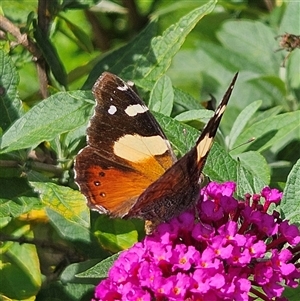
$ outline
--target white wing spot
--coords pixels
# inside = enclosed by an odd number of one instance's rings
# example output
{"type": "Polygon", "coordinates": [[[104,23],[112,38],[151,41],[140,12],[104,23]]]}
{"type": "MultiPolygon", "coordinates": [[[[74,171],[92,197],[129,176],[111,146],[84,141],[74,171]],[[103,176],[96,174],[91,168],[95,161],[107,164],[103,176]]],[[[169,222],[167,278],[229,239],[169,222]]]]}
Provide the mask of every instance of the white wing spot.
{"type": "Polygon", "coordinates": [[[137,104],[133,104],[135,105],[130,105],[125,109],[125,113],[129,116],[132,117],[137,115],[138,114],[144,113],[149,110],[148,109],[145,105],[137,104]]]}
{"type": "Polygon", "coordinates": [[[127,84],[131,87],[135,86],[134,85],[134,82],[132,81],[127,81],[127,84]]]}
{"type": "Polygon", "coordinates": [[[116,113],[117,109],[114,105],[111,105],[108,110],[108,112],[110,115],[114,115],[116,113]]]}
{"type": "Polygon", "coordinates": [[[226,108],[226,105],[224,105],[220,107],[216,110],[215,115],[219,116],[223,114],[226,108]]]}
{"type": "Polygon", "coordinates": [[[124,86],[118,86],[117,89],[121,91],[125,91],[128,90],[128,86],[124,83],[124,86]]]}

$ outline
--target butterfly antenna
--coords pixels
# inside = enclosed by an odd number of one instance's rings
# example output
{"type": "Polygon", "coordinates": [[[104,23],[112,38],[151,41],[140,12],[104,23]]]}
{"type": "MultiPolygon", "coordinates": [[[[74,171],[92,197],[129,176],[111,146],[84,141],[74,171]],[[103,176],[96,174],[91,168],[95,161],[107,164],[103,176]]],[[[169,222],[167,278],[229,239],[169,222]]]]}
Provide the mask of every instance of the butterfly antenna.
{"type": "Polygon", "coordinates": [[[256,139],[257,138],[253,137],[247,140],[247,141],[240,144],[230,150],[231,151],[232,151],[240,147],[250,143],[256,140],[256,139]]]}

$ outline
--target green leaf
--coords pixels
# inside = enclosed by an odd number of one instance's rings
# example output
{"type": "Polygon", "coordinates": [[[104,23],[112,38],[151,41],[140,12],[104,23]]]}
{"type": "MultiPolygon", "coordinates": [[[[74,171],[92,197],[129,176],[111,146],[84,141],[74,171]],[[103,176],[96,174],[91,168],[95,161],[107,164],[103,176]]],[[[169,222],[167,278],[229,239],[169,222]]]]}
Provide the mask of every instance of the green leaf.
{"type": "Polygon", "coordinates": [[[239,115],[236,119],[233,125],[228,138],[229,142],[228,147],[230,149],[232,149],[235,142],[238,137],[244,129],[249,121],[253,115],[258,109],[261,105],[263,101],[259,100],[249,104],[239,115]]]}
{"type": "Polygon", "coordinates": [[[149,109],[154,110],[152,111],[158,112],[167,116],[170,116],[172,111],[174,99],[174,94],[173,90],[172,83],[169,77],[165,75],[164,75],[158,79],[155,84],[151,92],[149,101],[148,105],[149,109]]]}
{"type": "MultiPolygon", "coordinates": [[[[41,274],[39,264],[39,260],[35,245],[31,244],[21,244],[17,242],[6,242],[1,245],[0,250],[1,255],[0,264],[1,294],[5,295],[8,298],[19,300],[30,298],[36,295],[41,286],[41,274]]],[[[25,235],[31,237],[33,236],[29,223],[14,231],[13,235],[17,237],[25,235]]]]}
{"type": "Polygon", "coordinates": [[[271,77],[257,74],[252,72],[243,72],[239,78],[243,81],[240,81],[235,90],[235,94],[237,99],[234,104],[237,105],[241,110],[250,103],[259,99],[263,99],[262,108],[268,108],[277,104],[281,104],[285,96],[282,91],[282,86],[281,88],[282,81],[278,79],[276,80],[270,81],[270,78],[275,78],[275,76],[271,77]],[[278,87],[276,82],[280,83],[278,87]],[[248,92],[251,91],[251,93],[248,92]]]}
{"type": "Polygon", "coordinates": [[[195,9],[183,17],[176,23],[170,26],[168,29],[164,31],[162,35],[154,38],[151,43],[151,51],[145,56],[141,56],[134,68],[135,69],[141,70],[142,77],[149,81],[154,81],[167,71],[171,63],[172,59],[179,50],[190,32],[204,16],[212,12],[217,2],[214,0],[210,0],[209,2],[202,6],[195,9]],[[142,70],[140,66],[143,66],[142,70]]]}
{"type": "Polygon", "coordinates": [[[246,168],[236,161],[218,144],[214,143],[211,151],[208,157],[206,164],[204,168],[204,173],[208,175],[211,180],[222,182],[227,181],[233,181],[237,183],[237,194],[242,198],[246,192],[259,192],[266,184],[263,180],[249,169],[246,168]]]}
{"type": "Polygon", "coordinates": [[[294,32],[295,30],[299,25],[299,19],[298,17],[300,13],[300,7],[298,2],[296,1],[289,1],[286,3],[286,7],[283,14],[278,31],[279,34],[284,34],[285,32],[298,34],[294,32]]]}
{"type": "Polygon", "coordinates": [[[238,162],[236,166],[237,170],[237,194],[241,197],[242,197],[247,193],[248,193],[252,194],[260,192],[262,188],[266,186],[266,185],[263,181],[256,177],[252,176],[253,175],[238,162]]]}
{"type": "Polygon", "coordinates": [[[68,151],[71,155],[75,155],[78,153],[78,149],[79,149],[85,146],[81,138],[86,136],[86,131],[87,127],[86,124],[85,124],[73,130],[72,130],[66,134],[64,141],[65,146],[67,147],[68,151]]]}
{"type": "Polygon", "coordinates": [[[13,218],[18,217],[23,214],[27,213],[33,209],[37,209],[35,210],[41,209],[40,201],[39,199],[35,197],[31,197],[19,196],[16,200],[11,200],[0,198],[0,229],[7,225],[11,220],[13,218]]]}
{"type": "Polygon", "coordinates": [[[202,110],[190,110],[177,115],[174,119],[179,121],[182,122],[198,121],[203,123],[206,124],[214,114],[213,111],[208,110],[204,109],[200,109],[202,110]]]}
{"type": "Polygon", "coordinates": [[[98,279],[105,278],[108,276],[108,272],[111,267],[120,255],[121,252],[119,252],[103,260],[91,268],[87,270],[76,275],[77,277],[82,278],[96,278],[98,279]]]}
{"type": "Polygon", "coordinates": [[[62,4],[61,5],[64,10],[71,9],[81,9],[85,8],[86,9],[97,4],[99,2],[96,0],[63,0],[62,4]]]}
{"type": "Polygon", "coordinates": [[[124,46],[117,49],[111,52],[106,55],[94,66],[82,88],[83,89],[91,89],[95,82],[102,72],[108,70],[113,73],[117,74],[125,80],[131,80],[140,77],[139,73],[136,75],[127,71],[128,66],[134,65],[136,61],[136,58],[149,52],[151,47],[151,40],[155,34],[157,34],[157,22],[152,22],[142,31],[130,42],[124,46]]]}
{"type": "Polygon", "coordinates": [[[31,147],[33,148],[43,141],[54,139],[57,135],[67,132],[87,123],[88,120],[92,113],[93,103],[86,99],[91,98],[90,92],[78,91],[72,92],[61,92],[49,97],[35,106],[14,123],[8,131],[4,133],[1,143],[2,153],[25,148],[31,147]]]}
{"type": "Polygon", "coordinates": [[[270,168],[266,160],[260,153],[253,151],[248,151],[250,152],[245,152],[238,155],[238,158],[243,166],[250,171],[259,178],[262,179],[265,184],[269,184],[270,182],[271,175],[270,174],[270,168]]]}
{"type": "Polygon", "coordinates": [[[300,111],[293,111],[295,112],[286,113],[271,117],[251,125],[239,136],[234,145],[234,147],[237,146],[241,145],[237,150],[231,150],[231,154],[235,154],[240,153],[246,150],[255,150],[260,152],[267,149],[271,147],[282,139],[291,132],[294,131],[300,127],[300,111]],[[257,139],[249,146],[241,144],[250,139],[251,137],[255,137],[257,139]]]}
{"type": "Polygon", "coordinates": [[[282,297],[284,297],[287,299],[285,300],[292,301],[298,301],[299,299],[300,292],[300,288],[299,284],[296,288],[286,287],[285,288],[284,292],[282,297]]]}
{"type": "Polygon", "coordinates": [[[150,90],[156,80],[162,76],[169,67],[174,56],[180,48],[190,32],[202,18],[213,10],[217,1],[211,0],[206,5],[199,7],[183,17],[176,23],[169,27],[161,36],[153,37],[157,30],[156,25],[153,21],[130,43],[126,46],[119,49],[111,53],[98,63],[92,71],[83,88],[91,87],[99,76],[104,70],[108,70],[128,80],[139,79],[143,79],[145,85],[150,90]]]}
{"type": "Polygon", "coordinates": [[[26,179],[22,178],[1,178],[0,185],[0,228],[6,226],[13,218],[18,217],[22,214],[26,213],[33,209],[40,209],[40,202],[36,195],[28,184],[26,179]]]}
{"type": "Polygon", "coordinates": [[[24,178],[11,178],[5,179],[7,178],[1,178],[0,185],[0,197],[6,199],[16,199],[21,196],[26,197],[35,197],[38,195],[37,194],[33,192],[32,188],[28,185],[27,179],[23,177],[24,178]]]}
{"type": "Polygon", "coordinates": [[[137,242],[138,238],[138,233],[134,223],[130,220],[117,219],[117,218],[112,219],[105,215],[100,215],[97,219],[95,223],[95,230],[94,234],[97,238],[102,248],[109,251],[114,253],[123,250],[130,248],[133,244],[137,242]]]}
{"type": "Polygon", "coordinates": [[[76,41],[82,49],[91,53],[92,52],[94,47],[93,46],[90,36],[84,32],[81,28],[66,18],[62,15],[59,15],[59,17],[65,21],[68,27],[72,32],[77,39],[77,41],[76,41]]]}
{"type": "MultiPolygon", "coordinates": [[[[295,33],[295,28],[299,28],[299,20],[298,16],[300,15],[300,7],[298,2],[292,1],[287,1],[287,6],[282,17],[279,29],[278,30],[278,34],[282,34],[286,33],[299,34],[299,32],[295,33]]],[[[300,62],[300,51],[298,50],[292,52],[287,60],[286,64],[286,69],[287,73],[286,76],[286,80],[289,86],[293,89],[300,89],[300,74],[299,70],[300,62]]],[[[287,51],[283,50],[281,53],[281,59],[283,56],[289,55],[287,51]]]]}
{"type": "MultiPolygon", "coordinates": [[[[264,99],[263,106],[268,107],[276,103],[280,104],[285,96],[282,90],[283,82],[276,75],[270,76],[261,75],[262,71],[244,56],[242,52],[235,52],[231,50],[212,42],[205,41],[195,50],[187,50],[179,52],[174,59],[172,71],[180,74],[186,72],[190,76],[183,79],[178,79],[178,83],[188,85],[190,91],[195,84],[199,85],[197,78],[200,71],[203,77],[202,82],[203,89],[208,90],[207,92],[212,94],[218,99],[220,99],[228,85],[228,81],[236,71],[241,70],[239,77],[230,101],[230,105],[234,105],[241,109],[241,110],[250,103],[259,99],[264,99]],[[201,61],[199,67],[196,63],[201,61]],[[198,67],[193,69],[193,65],[198,67]],[[279,86],[274,85],[279,83],[279,86]]],[[[173,85],[177,83],[172,75],[172,79],[173,85]]],[[[177,74],[176,78],[181,77],[177,74]]]]}
{"type": "Polygon", "coordinates": [[[65,70],[64,66],[60,60],[57,52],[51,41],[49,40],[47,35],[42,33],[41,29],[37,26],[36,22],[33,22],[34,28],[35,28],[34,33],[34,37],[37,43],[37,44],[43,55],[43,57],[47,62],[47,63],[51,70],[57,82],[66,87],[67,85],[67,74],[65,70]]]}
{"type": "Polygon", "coordinates": [[[298,68],[300,64],[300,53],[299,49],[296,49],[296,51],[293,51],[288,59],[286,64],[287,66],[288,72],[287,77],[287,81],[291,88],[297,90],[295,89],[299,90],[300,88],[300,75],[299,68],[298,68]]]}
{"type": "MultiPolygon", "coordinates": [[[[239,70],[257,72],[256,68],[245,57],[242,52],[235,52],[219,44],[214,43],[210,41],[204,41],[194,52],[194,54],[188,52],[186,56],[194,55],[191,59],[193,64],[192,67],[197,65],[195,61],[201,60],[201,66],[199,66],[200,70],[208,74],[215,79],[222,83],[222,79],[231,78],[233,73],[239,70]]],[[[183,57],[178,57],[182,64],[186,64],[185,61],[182,61],[183,57]]],[[[239,74],[238,84],[241,80],[241,74],[239,74]]]]}
{"type": "Polygon", "coordinates": [[[276,34],[267,26],[263,23],[259,21],[253,21],[243,20],[231,21],[231,20],[223,23],[223,25],[217,35],[220,40],[225,47],[235,53],[242,53],[247,61],[252,63],[261,73],[266,73],[270,75],[277,75],[280,64],[280,58],[275,55],[274,51],[276,48],[276,42],[274,38],[276,34]]]}
{"type": "Polygon", "coordinates": [[[1,1],[1,7],[0,5],[1,13],[1,14],[6,16],[9,20],[14,20],[14,21],[18,20],[18,24],[22,24],[22,25],[26,24],[28,16],[29,11],[36,11],[36,2],[32,1],[23,0],[19,0],[19,1],[13,3],[9,1],[1,1]]]}
{"type": "Polygon", "coordinates": [[[258,113],[253,120],[253,123],[264,120],[270,117],[278,115],[282,110],[282,106],[276,106],[274,107],[273,107],[264,111],[258,113]]]}
{"type": "Polygon", "coordinates": [[[89,210],[86,205],[86,201],[80,192],[67,187],[59,186],[53,183],[31,182],[30,183],[39,194],[43,204],[46,208],[46,212],[53,225],[63,237],[73,240],[80,240],[88,242],[90,241],[90,230],[89,232],[90,225],[89,210]]]}
{"type": "Polygon", "coordinates": [[[92,259],[83,262],[75,263],[69,265],[63,272],[60,276],[60,280],[65,284],[70,283],[82,283],[89,284],[87,283],[94,284],[94,285],[98,284],[98,280],[90,279],[88,278],[94,278],[96,277],[92,277],[78,276],[86,273],[86,271],[92,268],[97,264],[99,263],[99,259],[92,259]],[[79,279],[81,278],[86,278],[84,279],[79,279]]]}
{"type": "MultiPolygon", "coordinates": [[[[74,301],[81,300],[83,301],[88,300],[92,300],[94,296],[95,285],[90,284],[72,283],[63,283],[60,281],[52,281],[42,287],[38,294],[36,300],[51,301],[74,301]]],[[[33,301],[32,299],[27,301],[33,301]]]]}
{"type": "Polygon", "coordinates": [[[0,49],[0,113],[1,111],[0,118],[0,128],[4,131],[19,117],[21,109],[21,103],[17,95],[17,86],[19,82],[19,77],[16,71],[16,69],[10,57],[6,55],[4,51],[0,49]]]}
{"type": "Polygon", "coordinates": [[[33,21],[35,17],[35,13],[32,11],[28,14],[27,18],[26,25],[20,29],[21,33],[27,33],[27,35],[30,31],[31,26],[33,21]]]}
{"type": "Polygon", "coordinates": [[[135,73],[137,69],[143,75],[142,78],[149,82],[154,81],[167,71],[170,66],[173,58],[179,50],[190,32],[204,16],[212,12],[217,2],[216,0],[211,0],[204,5],[193,10],[189,13],[181,18],[177,23],[173,24],[163,32],[163,34],[154,38],[151,42],[151,51],[146,56],[142,56],[137,60],[137,64],[133,68],[132,72],[135,73]]]}
{"type": "Polygon", "coordinates": [[[172,88],[174,89],[174,101],[175,105],[180,107],[182,111],[183,110],[188,110],[199,109],[203,108],[200,103],[200,102],[195,99],[190,95],[187,93],[176,88],[172,88]]]}
{"type": "Polygon", "coordinates": [[[280,207],[281,209],[284,212],[286,220],[290,220],[291,223],[296,223],[294,222],[300,223],[300,201],[299,203],[300,197],[300,189],[299,191],[300,183],[300,161],[299,159],[293,167],[289,175],[288,176],[286,185],[283,194],[283,196],[280,207]]]}

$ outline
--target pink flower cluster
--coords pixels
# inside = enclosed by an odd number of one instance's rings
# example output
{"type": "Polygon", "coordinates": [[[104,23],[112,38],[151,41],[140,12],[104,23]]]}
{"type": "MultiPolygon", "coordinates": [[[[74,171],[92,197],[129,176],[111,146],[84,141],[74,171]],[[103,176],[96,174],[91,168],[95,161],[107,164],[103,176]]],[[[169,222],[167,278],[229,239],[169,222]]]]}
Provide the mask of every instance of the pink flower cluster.
{"type": "Polygon", "coordinates": [[[136,244],[130,249],[121,253],[109,272],[109,277],[101,282],[96,288],[95,300],[126,300],[130,301],[171,300],[208,300],[212,301],[223,300],[255,300],[258,296],[263,300],[287,300],[281,296],[284,289],[283,284],[295,288],[298,284],[296,280],[300,278],[300,270],[295,261],[299,256],[300,233],[297,227],[281,220],[278,213],[268,214],[267,211],[271,203],[278,203],[283,195],[276,190],[267,187],[262,190],[260,195],[246,195],[243,202],[237,201],[233,196],[235,189],[235,184],[231,182],[220,184],[212,182],[201,192],[201,199],[195,212],[191,210],[168,222],[160,225],[155,233],[136,244]],[[263,198],[265,203],[260,204],[263,198]]]}

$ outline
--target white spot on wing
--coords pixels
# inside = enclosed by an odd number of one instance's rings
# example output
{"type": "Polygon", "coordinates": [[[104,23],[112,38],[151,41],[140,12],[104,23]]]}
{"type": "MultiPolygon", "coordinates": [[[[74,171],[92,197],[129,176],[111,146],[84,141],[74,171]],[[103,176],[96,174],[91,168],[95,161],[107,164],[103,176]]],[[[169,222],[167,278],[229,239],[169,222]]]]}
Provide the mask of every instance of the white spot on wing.
{"type": "Polygon", "coordinates": [[[224,112],[226,108],[226,105],[224,105],[220,107],[216,110],[215,115],[221,116],[224,112]]]}
{"type": "Polygon", "coordinates": [[[134,82],[132,81],[127,81],[127,84],[131,87],[135,86],[134,85],[134,82]]]}
{"type": "Polygon", "coordinates": [[[125,91],[128,90],[128,86],[124,83],[124,86],[118,86],[117,89],[121,91],[125,91]]]}
{"type": "Polygon", "coordinates": [[[137,162],[145,160],[150,157],[157,155],[163,155],[168,149],[168,145],[166,140],[162,137],[158,135],[155,136],[145,137],[144,137],[137,134],[133,135],[125,135],[120,138],[115,142],[114,147],[114,154],[126,160],[133,162],[137,162]]]}
{"type": "Polygon", "coordinates": [[[133,104],[135,105],[130,105],[125,109],[125,113],[129,116],[132,117],[145,112],[149,110],[148,109],[145,105],[137,104],[133,104]]]}
{"type": "Polygon", "coordinates": [[[89,203],[89,205],[91,209],[91,210],[96,211],[101,214],[109,214],[110,212],[102,206],[100,205],[96,205],[89,203]]]}
{"type": "Polygon", "coordinates": [[[108,112],[110,115],[114,115],[116,113],[117,109],[114,105],[111,105],[108,110],[108,112]]]}

